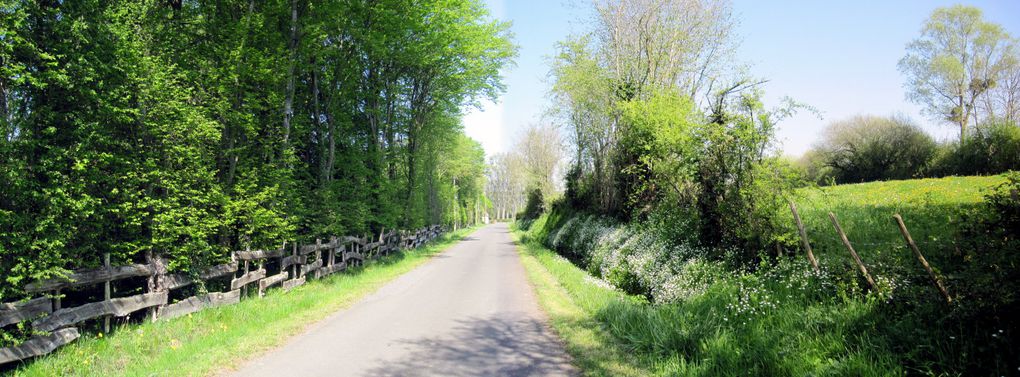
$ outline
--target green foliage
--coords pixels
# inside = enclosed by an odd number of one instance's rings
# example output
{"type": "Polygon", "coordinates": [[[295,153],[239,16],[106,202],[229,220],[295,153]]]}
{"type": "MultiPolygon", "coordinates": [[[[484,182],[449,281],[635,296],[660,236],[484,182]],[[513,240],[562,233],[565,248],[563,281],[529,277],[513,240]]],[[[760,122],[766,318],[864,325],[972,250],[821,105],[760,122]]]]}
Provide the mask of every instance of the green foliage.
{"type": "Polygon", "coordinates": [[[232,249],[279,247],[280,243],[333,235],[360,234],[439,223],[463,225],[478,222],[484,202],[484,154],[478,144],[464,136],[459,119],[462,109],[503,91],[499,73],[516,55],[506,24],[492,20],[482,4],[474,0],[412,2],[391,0],[370,3],[341,1],[229,1],[207,2],[107,1],[56,2],[11,0],[0,3],[0,64],[0,256],[0,302],[24,298],[21,288],[30,281],[100,264],[104,253],[110,252],[114,263],[143,262],[149,252],[165,256],[173,271],[189,271],[225,261],[232,249]]]}
{"type": "MultiPolygon", "coordinates": [[[[996,314],[1014,312],[1020,308],[1020,259],[1016,252],[1020,249],[1020,173],[1012,172],[1004,176],[1005,180],[985,190],[985,200],[981,205],[962,215],[958,223],[961,255],[954,255],[953,265],[943,269],[945,273],[955,275],[953,282],[961,299],[960,313],[955,313],[957,317],[988,328],[1008,329],[1012,335],[1020,328],[1020,322],[1013,316],[989,316],[988,312],[996,314]]],[[[1015,346],[1010,350],[1014,358],[1020,354],[1015,346]]]]}
{"type": "MultiPolygon", "coordinates": [[[[887,118],[871,116],[856,116],[849,119],[835,122],[829,125],[817,151],[825,166],[831,168],[826,172],[838,183],[856,183],[880,180],[903,179],[915,178],[924,174],[936,150],[936,143],[918,126],[907,119],[900,117],[887,118]]],[[[826,181],[826,176],[813,176],[808,178],[815,181],[826,181]]]]}
{"type": "Polygon", "coordinates": [[[999,121],[989,123],[978,125],[969,135],[965,143],[949,143],[940,147],[940,152],[932,164],[931,176],[1000,174],[1007,171],[1020,169],[1020,125],[999,121]]]}
{"type": "Polygon", "coordinates": [[[623,167],[617,182],[620,191],[626,198],[627,207],[640,211],[647,211],[646,206],[663,197],[686,197],[690,191],[689,187],[697,171],[698,155],[705,140],[700,138],[705,127],[690,99],[673,92],[657,93],[647,100],[631,100],[620,104],[621,123],[627,126],[621,132],[617,144],[616,164],[623,167]]]}
{"type": "Polygon", "coordinates": [[[528,192],[524,209],[521,214],[518,215],[518,218],[524,221],[537,219],[546,209],[546,203],[541,188],[536,187],[528,192]]]}

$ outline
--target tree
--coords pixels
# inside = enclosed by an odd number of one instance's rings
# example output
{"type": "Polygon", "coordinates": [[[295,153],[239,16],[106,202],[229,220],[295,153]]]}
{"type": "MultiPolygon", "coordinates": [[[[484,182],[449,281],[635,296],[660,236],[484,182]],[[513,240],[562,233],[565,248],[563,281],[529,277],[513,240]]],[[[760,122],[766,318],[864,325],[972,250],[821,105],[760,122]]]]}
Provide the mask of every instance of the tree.
{"type": "Polygon", "coordinates": [[[570,131],[569,136],[574,147],[573,168],[577,180],[586,180],[591,188],[589,202],[596,208],[610,209],[618,206],[614,185],[615,171],[610,168],[612,147],[615,143],[617,122],[613,112],[613,85],[608,72],[598,57],[598,47],[589,36],[570,37],[557,45],[559,51],[552,63],[551,73],[555,80],[552,89],[554,103],[551,112],[559,117],[570,131]]]}
{"type": "Polygon", "coordinates": [[[498,219],[506,219],[517,214],[525,204],[525,195],[538,190],[540,197],[551,198],[557,191],[556,179],[560,171],[563,158],[561,138],[558,130],[549,124],[545,125],[531,125],[514,143],[510,152],[498,154],[491,158],[488,165],[486,195],[492,200],[494,213],[492,217],[498,219]]]}
{"type": "Polygon", "coordinates": [[[907,55],[899,61],[899,68],[907,77],[907,96],[910,100],[923,106],[926,113],[935,119],[956,125],[959,129],[961,142],[965,141],[969,126],[991,116],[991,112],[979,107],[979,100],[992,94],[994,88],[1005,83],[1011,78],[1007,77],[1019,62],[1017,56],[1017,42],[999,25],[983,20],[981,9],[960,5],[936,9],[922,27],[921,36],[907,45],[907,55]]]}
{"type": "Polygon", "coordinates": [[[557,109],[553,111],[568,128],[575,145],[575,153],[571,177],[585,182],[567,182],[568,187],[587,188],[580,191],[593,197],[587,201],[597,211],[627,218],[635,207],[634,192],[641,178],[631,176],[640,172],[631,168],[641,160],[640,151],[620,147],[620,142],[630,130],[630,125],[621,121],[621,104],[635,100],[646,100],[664,91],[683,96],[693,103],[706,102],[732,67],[730,57],[734,46],[732,10],[728,2],[719,0],[701,1],[679,0],[606,0],[593,3],[595,16],[590,33],[570,37],[559,45],[559,52],[552,63],[553,91],[557,109]]]}
{"type": "Polygon", "coordinates": [[[719,0],[697,1],[677,0],[601,0],[596,2],[597,18],[595,32],[603,52],[606,66],[612,72],[617,96],[621,99],[640,98],[653,92],[644,89],[677,88],[679,92],[695,100],[708,93],[715,81],[728,66],[726,62],[733,49],[733,31],[732,10],[728,2],[719,0]]]}
{"type": "Polygon", "coordinates": [[[923,175],[935,153],[936,147],[935,141],[914,123],[902,116],[884,117],[865,115],[859,115],[843,120],[833,122],[826,128],[822,140],[816,149],[838,183],[855,183],[887,179],[908,179],[923,175]]]}
{"type": "Polygon", "coordinates": [[[562,159],[562,146],[559,131],[550,125],[533,125],[529,127],[515,144],[513,148],[518,156],[526,172],[526,186],[539,189],[545,197],[550,197],[556,192],[556,185],[555,178],[562,159]]]}
{"type": "Polygon", "coordinates": [[[492,213],[490,217],[497,220],[511,219],[524,205],[524,196],[527,185],[527,177],[526,170],[518,155],[511,152],[503,152],[490,157],[488,164],[485,195],[492,201],[492,213]]]}
{"type": "Polygon", "coordinates": [[[1020,64],[1012,64],[1003,73],[1002,77],[983,99],[981,106],[981,110],[986,113],[991,122],[1000,121],[1020,127],[1020,64]]]}

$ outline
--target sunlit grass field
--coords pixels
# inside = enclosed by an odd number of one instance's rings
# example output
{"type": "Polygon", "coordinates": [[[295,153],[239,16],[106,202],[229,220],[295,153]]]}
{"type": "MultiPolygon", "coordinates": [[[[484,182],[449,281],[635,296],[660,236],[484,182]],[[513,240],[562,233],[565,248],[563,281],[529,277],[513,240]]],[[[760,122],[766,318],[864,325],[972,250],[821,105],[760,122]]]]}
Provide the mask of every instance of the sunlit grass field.
{"type": "Polygon", "coordinates": [[[29,362],[20,368],[9,372],[15,376],[194,376],[218,374],[232,369],[244,361],[256,357],[302,331],[309,325],[339,310],[350,306],[398,276],[412,270],[474,230],[467,228],[446,235],[419,249],[398,253],[368,262],[364,266],[307,283],[288,292],[274,288],[262,299],[247,297],[238,304],[208,309],[171,320],[128,325],[118,328],[111,334],[88,334],[51,354],[29,362]]]}
{"type": "MultiPolygon", "coordinates": [[[[900,213],[912,237],[926,257],[936,269],[948,269],[959,252],[959,230],[967,216],[978,207],[989,190],[1006,181],[1003,176],[976,176],[877,182],[800,189],[796,192],[795,201],[815,254],[822,265],[837,265],[844,269],[853,260],[838,236],[827,213],[834,212],[849,240],[864,262],[880,279],[885,275],[909,275],[924,274],[905,242],[892,216],[900,213]]],[[[782,217],[793,233],[793,219],[788,210],[783,210],[782,217]]]]}

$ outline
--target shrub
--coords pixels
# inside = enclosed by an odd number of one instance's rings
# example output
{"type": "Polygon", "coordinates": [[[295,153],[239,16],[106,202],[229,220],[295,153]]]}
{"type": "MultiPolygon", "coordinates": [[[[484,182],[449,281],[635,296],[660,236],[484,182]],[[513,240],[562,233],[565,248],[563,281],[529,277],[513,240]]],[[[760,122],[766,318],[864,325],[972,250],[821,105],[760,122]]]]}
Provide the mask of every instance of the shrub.
{"type": "Polygon", "coordinates": [[[538,218],[545,210],[544,197],[541,188],[533,188],[528,194],[525,207],[522,213],[517,216],[523,220],[533,220],[538,218]]]}
{"type": "Polygon", "coordinates": [[[833,169],[827,162],[827,156],[819,149],[815,148],[807,151],[801,157],[794,161],[794,165],[804,181],[818,185],[829,185],[834,183],[833,169]]]}
{"type": "Polygon", "coordinates": [[[936,176],[961,175],[982,175],[997,174],[1012,170],[1020,170],[1020,128],[1015,124],[997,121],[980,125],[972,130],[970,135],[962,145],[958,142],[943,145],[931,169],[931,175],[936,176]]]}
{"type": "MultiPolygon", "coordinates": [[[[816,147],[817,156],[812,157],[823,161],[825,166],[831,168],[831,176],[839,183],[855,183],[880,180],[905,179],[921,176],[936,152],[936,145],[932,138],[911,121],[903,117],[882,117],[866,115],[859,115],[849,119],[834,122],[828,126],[824,133],[822,142],[816,147]]],[[[818,173],[825,172],[821,167],[815,167],[818,173]]]]}

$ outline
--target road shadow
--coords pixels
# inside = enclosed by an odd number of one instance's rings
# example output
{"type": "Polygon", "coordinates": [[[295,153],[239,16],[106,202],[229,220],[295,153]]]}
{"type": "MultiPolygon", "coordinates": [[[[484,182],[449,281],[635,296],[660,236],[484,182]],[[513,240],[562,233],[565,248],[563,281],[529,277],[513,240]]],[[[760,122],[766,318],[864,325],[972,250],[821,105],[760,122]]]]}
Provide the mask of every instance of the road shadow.
{"type": "Polygon", "coordinates": [[[401,346],[412,348],[411,352],[400,360],[387,362],[364,372],[364,376],[505,376],[568,376],[577,375],[560,343],[541,321],[533,319],[510,318],[502,315],[488,318],[472,318],[457,321],[458,325],[450,332],[444,336],[401,340],[401,346]]]}

